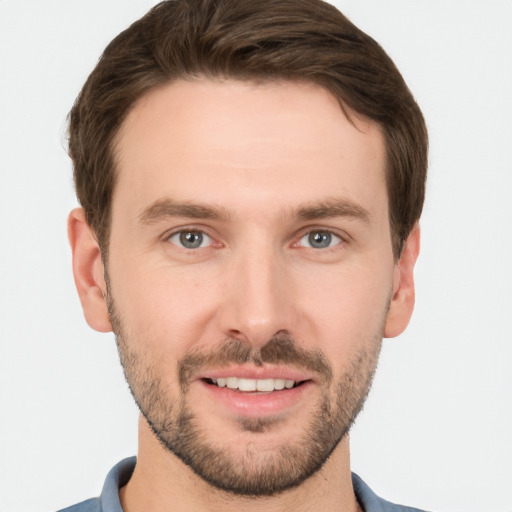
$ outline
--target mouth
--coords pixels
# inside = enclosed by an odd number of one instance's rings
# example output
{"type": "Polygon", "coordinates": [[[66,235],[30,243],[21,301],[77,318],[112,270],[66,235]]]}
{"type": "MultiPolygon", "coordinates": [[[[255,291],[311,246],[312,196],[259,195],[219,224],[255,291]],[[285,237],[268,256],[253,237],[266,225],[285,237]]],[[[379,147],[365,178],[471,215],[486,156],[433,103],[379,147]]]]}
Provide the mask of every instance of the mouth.
{"type": "Polygon", "coordinates": [[[233,366],[227,368],[206,370],[196,377],[196,382],[207,395],[211,409],[215,415],[223,415],[226,410],[230,416],[259,418],[280,415],[297,410],[314,400],[318,387],[316,376],[311,373],[288,367],[278,366],[253,367],[247,365],[233,366]]]}
{"type": "Polygon", "coordinates": [[[208,385],[224,388],[244,393],[272,393],[276,391],[289,390],[300,386],[309,381],[306,380],[296,380],[277,378],[256,379],[236,377],[209,378],[201,379],[208,385]]]}

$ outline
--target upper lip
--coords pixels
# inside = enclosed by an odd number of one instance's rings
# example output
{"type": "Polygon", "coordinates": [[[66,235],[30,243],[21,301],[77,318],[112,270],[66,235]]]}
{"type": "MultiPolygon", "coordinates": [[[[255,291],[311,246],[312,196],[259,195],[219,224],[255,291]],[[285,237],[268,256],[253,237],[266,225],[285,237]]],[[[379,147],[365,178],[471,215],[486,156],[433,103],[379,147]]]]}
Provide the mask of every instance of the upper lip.
{"type": "Polygon", "coordinates": [[[197,375],[197,379],[214,379],[232,377],[261,380],[266,379],[279,379],[292,380],[298,382],[309,380],[313,380],[313,376],[311,373],[296,369],[282,366],[270,365],[265,365],[261,367],[250,365],[234,365],[210,370],[203,370],[197,375]]]}

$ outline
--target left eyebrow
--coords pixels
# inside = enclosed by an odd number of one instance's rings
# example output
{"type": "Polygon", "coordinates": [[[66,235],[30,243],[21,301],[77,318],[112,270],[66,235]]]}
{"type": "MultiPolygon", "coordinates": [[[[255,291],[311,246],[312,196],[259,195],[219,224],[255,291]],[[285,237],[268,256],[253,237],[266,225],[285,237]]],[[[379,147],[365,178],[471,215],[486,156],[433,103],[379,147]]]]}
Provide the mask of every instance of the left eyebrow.
{"type": "Polygon", "coordinates": [[[202,219],[225,220],[229,217],[228,213],[222,208],[218,208],[207,205],[189,202],[179,202],[169,198],[157,200],[142,211],[138,216],[139,222],[146,225],[154,224],[167,218],[180,217],[194,219],[202,219]]]}
{"type": "Polygon", "coordinates": [[[310,205],[305,205],[293,211],[293,216],[303,220],[317,220],[326,218],[343,217],[347,217],[357,219],[366,223],[370,223],[370,214],[368,210],[361,206],[351,201],[342,198],[338,199],[334,198],[310,205]]]}

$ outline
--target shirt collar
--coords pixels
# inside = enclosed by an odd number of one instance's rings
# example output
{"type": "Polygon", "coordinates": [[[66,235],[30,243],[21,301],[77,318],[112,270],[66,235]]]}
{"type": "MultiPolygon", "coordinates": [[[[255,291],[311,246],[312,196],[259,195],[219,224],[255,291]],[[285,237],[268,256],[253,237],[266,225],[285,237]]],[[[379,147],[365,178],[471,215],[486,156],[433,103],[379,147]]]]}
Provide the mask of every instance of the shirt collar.
{"type": "MultiPolygon", "coordinates": [[[[120,501],[119,494],[120,488],[127,484],[134,470],[136,461],[136,457],[130,457],[121,461],[111,469],[106,478],[100,498],[101,508],[101,512],[123,512],[120,501]]],[[[385,512],[392,509],[393,505],[378,497],[360,477],[352,472],[352,481],[357,500],[366,512],[385,512]]],[[[393,510],[412,510],[394,506],[393,510]]]]}

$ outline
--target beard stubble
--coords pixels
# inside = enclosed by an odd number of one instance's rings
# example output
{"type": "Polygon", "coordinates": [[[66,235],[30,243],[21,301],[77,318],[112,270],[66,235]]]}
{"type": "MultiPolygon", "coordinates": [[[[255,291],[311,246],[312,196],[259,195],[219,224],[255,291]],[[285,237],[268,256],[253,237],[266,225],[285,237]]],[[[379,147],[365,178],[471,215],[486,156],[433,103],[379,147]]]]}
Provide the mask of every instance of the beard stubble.
{"type": "MultiPolygon", "coordinates": [[[[362,348],[347,364],[342,375],[335,379],[330,365],[321,351],[301,348],[287,332],[280,332],[261,347],[253,347],[237,339],[229,339],[206,352],[195,349],[186,354],[177,364],[180,396],[169,396],[155,362],[148,360],[147,356],[134,348],[138,346],[136,339],[129,340],[110,293],[107,302],[121,362],[129,388],[139,409],[161,445],[187,465],[201,478],[215,488],[240,496],[272,496],[299,485],[321,468],[339,443],[348,433],[367,398],[376,369],[382,342],[383,321],[378,333],[361,344],[362,348]],[[188,391],[193,377],[201,368],[250,363],[262,367],[265,363],[289,365],[315,373],[321,385],[321,397],[305,425],[301,437],[292,439],[273,450],[256,450],[250,441],[244,448],[242,455],[229,452],[229,446],[218,446],[208,435],[208,426],[198,420],[188,399],[188,391]]],[[[274,417],[262,418],[239,417],[236,422],[239,430],[257,435],[272,429],[280,420],[274,417]]]]}

